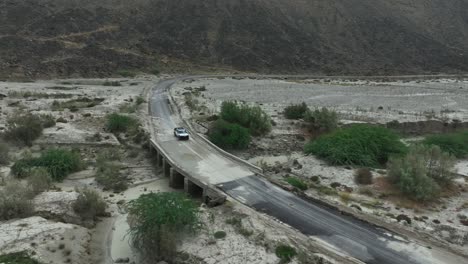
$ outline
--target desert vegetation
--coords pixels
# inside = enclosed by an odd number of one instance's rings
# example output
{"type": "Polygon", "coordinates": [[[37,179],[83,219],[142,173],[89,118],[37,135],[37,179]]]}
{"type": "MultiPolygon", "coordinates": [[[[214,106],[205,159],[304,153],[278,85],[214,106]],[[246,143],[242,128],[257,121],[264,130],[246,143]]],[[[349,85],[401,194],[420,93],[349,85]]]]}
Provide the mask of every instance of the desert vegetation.
{"type": "Polygon", "coordinates": [[[157,262],[161,260],[171,261],[176,255],[177,246],[180,238],[184,235],[192,234],[200,228],[200,224],[198,206],[183,193],[152,193],[142,195],[137,199],[130,202],[128,206],[130,216],[132,220],[130,231],[131,238],[135,247],[145,254],[151,261],[157,262]]]}
{"type": "Polygon", "coordinates": [[[16,161],[14,165],[11,168],[12,174],[19,178],[27,178],[35,168],[41,167],[46,169],[54,181],[61,181],[70,173],[78,171],[83,167],[83,163],[78,152],[65,149],[53,148],[41,153],[40,157],[33,157],[28,155],[16,161]]]}
{"type": "Polygon", "coordinates": [[[73,210],[84,220],[95,220],[101,216],[106,216],[106,212],[107,204],[102,198],[97,191],[90,189],[85,188],[83,189],[77,189],[79,195],[77,200],[73,204],[73,210]]]}
{"type": "Polygon", "coordinates": [[[404,157],[396,157],[390,158],[388,165],[388,174],[391,181],[406,195],[419,201],[426,201],[435,199],[442,188],[448,187],[454,177],[452,171],[455,161],[454,157],[447,153],[442,151],[438,146],[431,146],[417,145],[411,147],[408,152],[404,157]]]}
{"type": "Polygon", "coordinates": [[[400,155],[405,153],[406,147],[395,133],[385,128],[376,126],[360,124],[345,128],[340,129],[330,134],[322,136],[317,139],[306,144],[305,149],[305,154],[314,154],[334,165],[345,165],[368,166],[375,167],[385,165],[391,155],[400,155]]]}
{"type": "Polygon", "coordinates": [[[221,118],[214,122],[211,127],[208,135],[211,141],[222,148],[229,149],[244,149],[248,147],[251,139],[251,135],[258,136],[268,133],[271,129],[271,122],[267,114],[258,106],[250,106],[231,101],[222,102],[220,117],[221,118]]]}
{"type": "Polygon", "coordinates": [[[29,256],[28,252],[24,251],[20,251],[22,252],[17,252],[1,255],[0,256],[0,263],[11,264],[40,264],[42,263],[34,259],[29,256]]]}
{"type": "Polygon", "coordinates": [[[287,106],[284,110],[284,114],[285,118],[290,119],[299,119],[304,118],[304,116],[309,109],[306,103],[302,102],[301,104],[294,104],[287,106]]]}
{"type": "Polygon", "coordinates": [[[110,153],[110,151],[104,151],[97,156],[96,163],[96,171],[95,176],[96,182],[102,186],[106,190],[111,190],[115,192],[120,192],[126,190],[128,187],[127,181],[128,181],[127,177],[121,173],[121,165],[118,161],[118,157],[110,153]]]}
{"type": "Polygon", "coordinates": [[[463,132],[445,134],[435,135],[428,136],[423,142],[424,144],[429,145],[436,145],[442,149],[443,151],[451,154],[458,158],[464,158],[468,156],[468,131],[461,131],[463,132]]]}
{"type": "Polygon", "coordinates": [[[311,110],[307,110],[304,114],[304,119],[307,124],[310,131],[321,132],[330,132],[334,130],[338,127],[338,117],[336,112],[325,107],[319,109],[311,110]]]}
{"type": "Polygon", "coordinates": [[[3,135],[6,140],[15,142],[24,145],[31,146],[33,141],[42,135],[43,129],[55,126],[55,121],[52,116],[48,115],[37,115],[30,113],[18,112],[8,117],[6,126],[6,130],[3,135]]]}

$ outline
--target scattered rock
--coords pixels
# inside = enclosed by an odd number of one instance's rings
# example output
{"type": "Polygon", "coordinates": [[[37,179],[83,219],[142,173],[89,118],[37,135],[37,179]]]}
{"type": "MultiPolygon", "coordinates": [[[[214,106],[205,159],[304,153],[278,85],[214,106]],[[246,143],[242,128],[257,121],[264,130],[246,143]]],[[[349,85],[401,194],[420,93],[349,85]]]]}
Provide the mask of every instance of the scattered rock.
{"type": "Polygon", "coordinates": [[[114,261],[116,263],[127,263],[131,260],[127,257],[125,258],[119,258],[114,261]]]}
{"type": "Polygon", "coordinates": [[[355,208],[360,211],[362,211],[362,208],[359,206],[355,204],[351,204],[353,205],[350,205],[350,207],[355,208]]]}
{"type": "Polygon", "coordinates": [[[330,185],[331,187],[335,189],[341,186],[341,183],[337,182],[332,182],[330,185]]]}
{"type": "Polygon", "coordinates": [[[412,220],[411,222],[411,218],[406,215],[402,214],[401,214],[396,217],[396,218],[398,222],[405,221],[409,224],[411,224],[412,220]]]}
{"type": "Polygon", "coordinates": [[[440,224],[441,223],[438,219],[434,219],[432,222],[435,224],[440,224]]]}

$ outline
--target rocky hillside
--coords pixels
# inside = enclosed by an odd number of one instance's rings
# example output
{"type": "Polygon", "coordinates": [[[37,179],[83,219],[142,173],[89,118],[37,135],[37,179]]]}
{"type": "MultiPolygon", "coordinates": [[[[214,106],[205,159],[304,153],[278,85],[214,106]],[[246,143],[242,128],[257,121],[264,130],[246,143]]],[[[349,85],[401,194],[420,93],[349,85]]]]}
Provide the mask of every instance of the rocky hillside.
{"type": "Polygon", "coordinates": [[[206,65],[238,69],[243,71],[340,74],[383,74],[448,73],[466,72],[468,68],[468,0],[375,0],[371,1],[349,0],[181,0],[2,0],[0,4],[0,78],[8,78],[20,76],[35,77],[78,76],[108,76],[125,69],[165,70],[175,63],[191,68],[206,65]]]}

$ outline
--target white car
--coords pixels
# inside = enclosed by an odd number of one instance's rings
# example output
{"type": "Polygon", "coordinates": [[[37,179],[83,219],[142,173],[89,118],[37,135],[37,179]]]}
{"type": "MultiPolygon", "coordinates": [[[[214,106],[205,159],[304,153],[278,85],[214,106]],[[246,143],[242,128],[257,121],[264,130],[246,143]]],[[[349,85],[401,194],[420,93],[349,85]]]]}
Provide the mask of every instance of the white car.
{"type": "Polygon", "coordinates": [[[174,136],[181,140],[187,140],[189,139],[189,135],[186,129],[182,127],[177,127],[179,128],[174,128],[174,136]]]}

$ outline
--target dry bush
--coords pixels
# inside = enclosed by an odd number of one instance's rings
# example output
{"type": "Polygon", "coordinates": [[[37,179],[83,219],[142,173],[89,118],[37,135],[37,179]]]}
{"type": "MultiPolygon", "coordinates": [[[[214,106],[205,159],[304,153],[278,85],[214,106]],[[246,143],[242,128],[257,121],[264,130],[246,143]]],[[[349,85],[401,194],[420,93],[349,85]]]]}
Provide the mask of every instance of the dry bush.
{"type": "Polygon", "coordinates": [[[33,212],[33,206],[31,200],[32,195],[30,189],[18,181],[12,181],[7,183],[5,187],[0,191],[0,220],[7,220],[17,218],[22,218],[30,216],[33,212]]]}
{"type": "Polygon", "coordinates": [[[0,142],[0,165],[4,165],[8,164],[10,160],[9,151],[9,146],[5,143],[1,141],[0,142]]]}
{"type": "Polygon", "coordinates": [[[373,180],[373,175],[371,171],[367,168],[360,168],[356,170],[354,175],[355,177],[355,181],[357,184],[366,185],[372,184],[373,180]]]}
{"type": "Polygon", "coordinates": [[[33,194],[36,195],[47,190],[49,190],[52,185],[52,178],[46,168],[38,167],[37,168],[33,168],[29,173],[29,175],[27,179],[27,182],[28,186],[33,194]]]}
{"type": "Polygon", "coordinates": [[[96,220],[100,216],[105,216],[106,212],[107,204],[97,192],[93,190],[85,188],[86,189],[77,190],[79,193],[78,199],[74,202],[73,207],[74,211],[84,220],[96,220]]]}

